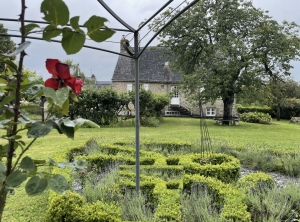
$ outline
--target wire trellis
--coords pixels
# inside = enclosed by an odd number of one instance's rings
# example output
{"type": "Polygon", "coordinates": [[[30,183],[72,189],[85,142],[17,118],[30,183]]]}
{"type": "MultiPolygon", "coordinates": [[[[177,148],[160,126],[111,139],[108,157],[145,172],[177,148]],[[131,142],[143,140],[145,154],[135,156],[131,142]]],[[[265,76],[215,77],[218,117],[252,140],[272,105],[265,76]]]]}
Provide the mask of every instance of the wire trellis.
{"type": "Polygon", "coordinates": [[[202,102],[199,95],[199,101],[200,119],[200,152],[202,157],[206,154],[210,155],[211,153],[212,155],[212,151],[211,140],[209,134],[208,127],[206,123],[206,120],[204,115],[202,106],[202,102]]]}

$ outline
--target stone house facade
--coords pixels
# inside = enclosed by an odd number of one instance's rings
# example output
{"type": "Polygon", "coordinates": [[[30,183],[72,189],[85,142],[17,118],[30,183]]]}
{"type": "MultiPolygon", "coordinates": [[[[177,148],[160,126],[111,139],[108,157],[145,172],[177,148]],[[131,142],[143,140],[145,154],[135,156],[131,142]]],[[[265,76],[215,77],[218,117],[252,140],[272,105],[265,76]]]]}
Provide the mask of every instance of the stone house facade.
{"type": "MultiPolygon", "coordinates": [[[[164,55],[164,48],[160,47],[148,47],[141,56],[139,61],[140,71],[139,79],[141,87],[154,93],[159,93],[166,94],[173,93],[172,98],[169,105],[162,112],[163,115],[171,116],[182,115],[200,115],[199,107],[194,106],[189,103],[183,93],[180,92],[180,85],[181,77],[180,73],[174,73],[169,66],[166,55],[164,55]]],[[[127,92],[135,89],[135,81],[134,60],[130,58],[122,56],[119,56],[112,78],[112,88],[118,92],[127,92]]],[[[223,104],[222,100],[218,100],[213,103],[207,103],[202,105],[203,112],[206,117],[223,116],[223,104]]],[[[121,47],[121,53],[127,53],[121,47]]],[[[233,115],[235,115],[235,108],[233,108],[233,115]]]]}

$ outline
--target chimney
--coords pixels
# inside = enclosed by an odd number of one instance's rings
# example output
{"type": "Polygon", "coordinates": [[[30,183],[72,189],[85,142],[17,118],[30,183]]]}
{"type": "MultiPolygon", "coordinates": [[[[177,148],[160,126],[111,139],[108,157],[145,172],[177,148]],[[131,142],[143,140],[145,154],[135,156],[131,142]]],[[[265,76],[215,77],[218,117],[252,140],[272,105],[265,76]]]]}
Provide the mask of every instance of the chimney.
{"type": "Polygon", "coordinates": [[[120,41],[120,53],[127,54],[133,56],[133,52],[131,52],[130,45],[129,39],[128,41],[124,36],[124,34],[122,38],[120,41]]]}

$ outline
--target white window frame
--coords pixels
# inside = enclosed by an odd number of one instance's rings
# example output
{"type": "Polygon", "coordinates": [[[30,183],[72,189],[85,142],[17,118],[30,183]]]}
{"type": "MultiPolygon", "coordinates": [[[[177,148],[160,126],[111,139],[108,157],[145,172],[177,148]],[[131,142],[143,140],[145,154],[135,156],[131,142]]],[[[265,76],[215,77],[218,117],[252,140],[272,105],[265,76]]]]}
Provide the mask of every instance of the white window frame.
{"type": "Polygon", "coordinates": [[[179,90],[178,89],[179,87],[175,85],[172,85],[171,87],[171,91],[174,92],[173,97],[174,98],[179,98],[179,90]]]}
{"type": "Polygon", "coordinates": [[[131,84],[127,84],[127,92],[134,90],[133,89],[133,85],[131,84]]]}
{"type": "Polygon", "coordinates": [[[149,90],[149,84],[143,84],[143,88],[147,91],[149,90]]]}
{"type": "Polygon", "coordinates": [[[216,108],[214,107],[207,107],[206,110],[206,116],[216,116],[216,108]]]}

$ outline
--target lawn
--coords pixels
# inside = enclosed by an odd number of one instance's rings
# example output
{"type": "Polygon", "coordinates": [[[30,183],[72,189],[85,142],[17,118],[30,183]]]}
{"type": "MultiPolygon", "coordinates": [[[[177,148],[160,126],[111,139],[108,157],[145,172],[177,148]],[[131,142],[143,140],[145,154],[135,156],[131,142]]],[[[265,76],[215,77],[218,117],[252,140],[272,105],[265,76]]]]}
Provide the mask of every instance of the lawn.
{"type": "MultiPolygon", "coordinates": [[[[283,149],[298,152],[300,141],[300,124],[291,124],[285,120],[278,122],[274,121],[273,125],[264,125],[240,122],[240,126],[222,126],[214,125],[213,120],[207,120],[208,129],[214,145],[221,143],[226,143],[232,147],[257,147],[277,149],[283,149]]],[[[36,141],[27,154],[34,158],[46,159],[53,156],[58,152],[68,147],[82,145],[90,138],[96,137],[106,143],[107,142],[126,139],[134,141],[135,135],[135,127],[127,127],[125,128],[103,128],[99,129],[81,128],[76,134],[74,140],[68,139],[63,135],[59,135],[57,132],[53,132],[49,135],[36,141]]],[[[162,123],[158,128],[141,127],[140,134],[141,140],[189,142],[196,143],[200,138],[200,120],[191,118],[164,118],[162,123]]],[[[42,221],[45,210],[47,206],[47,194],[34,197],[29,197],[25,194],[23,185],[16,190],[16,194],[9,197],[4,214],[3,221],[42,221]]]]}

